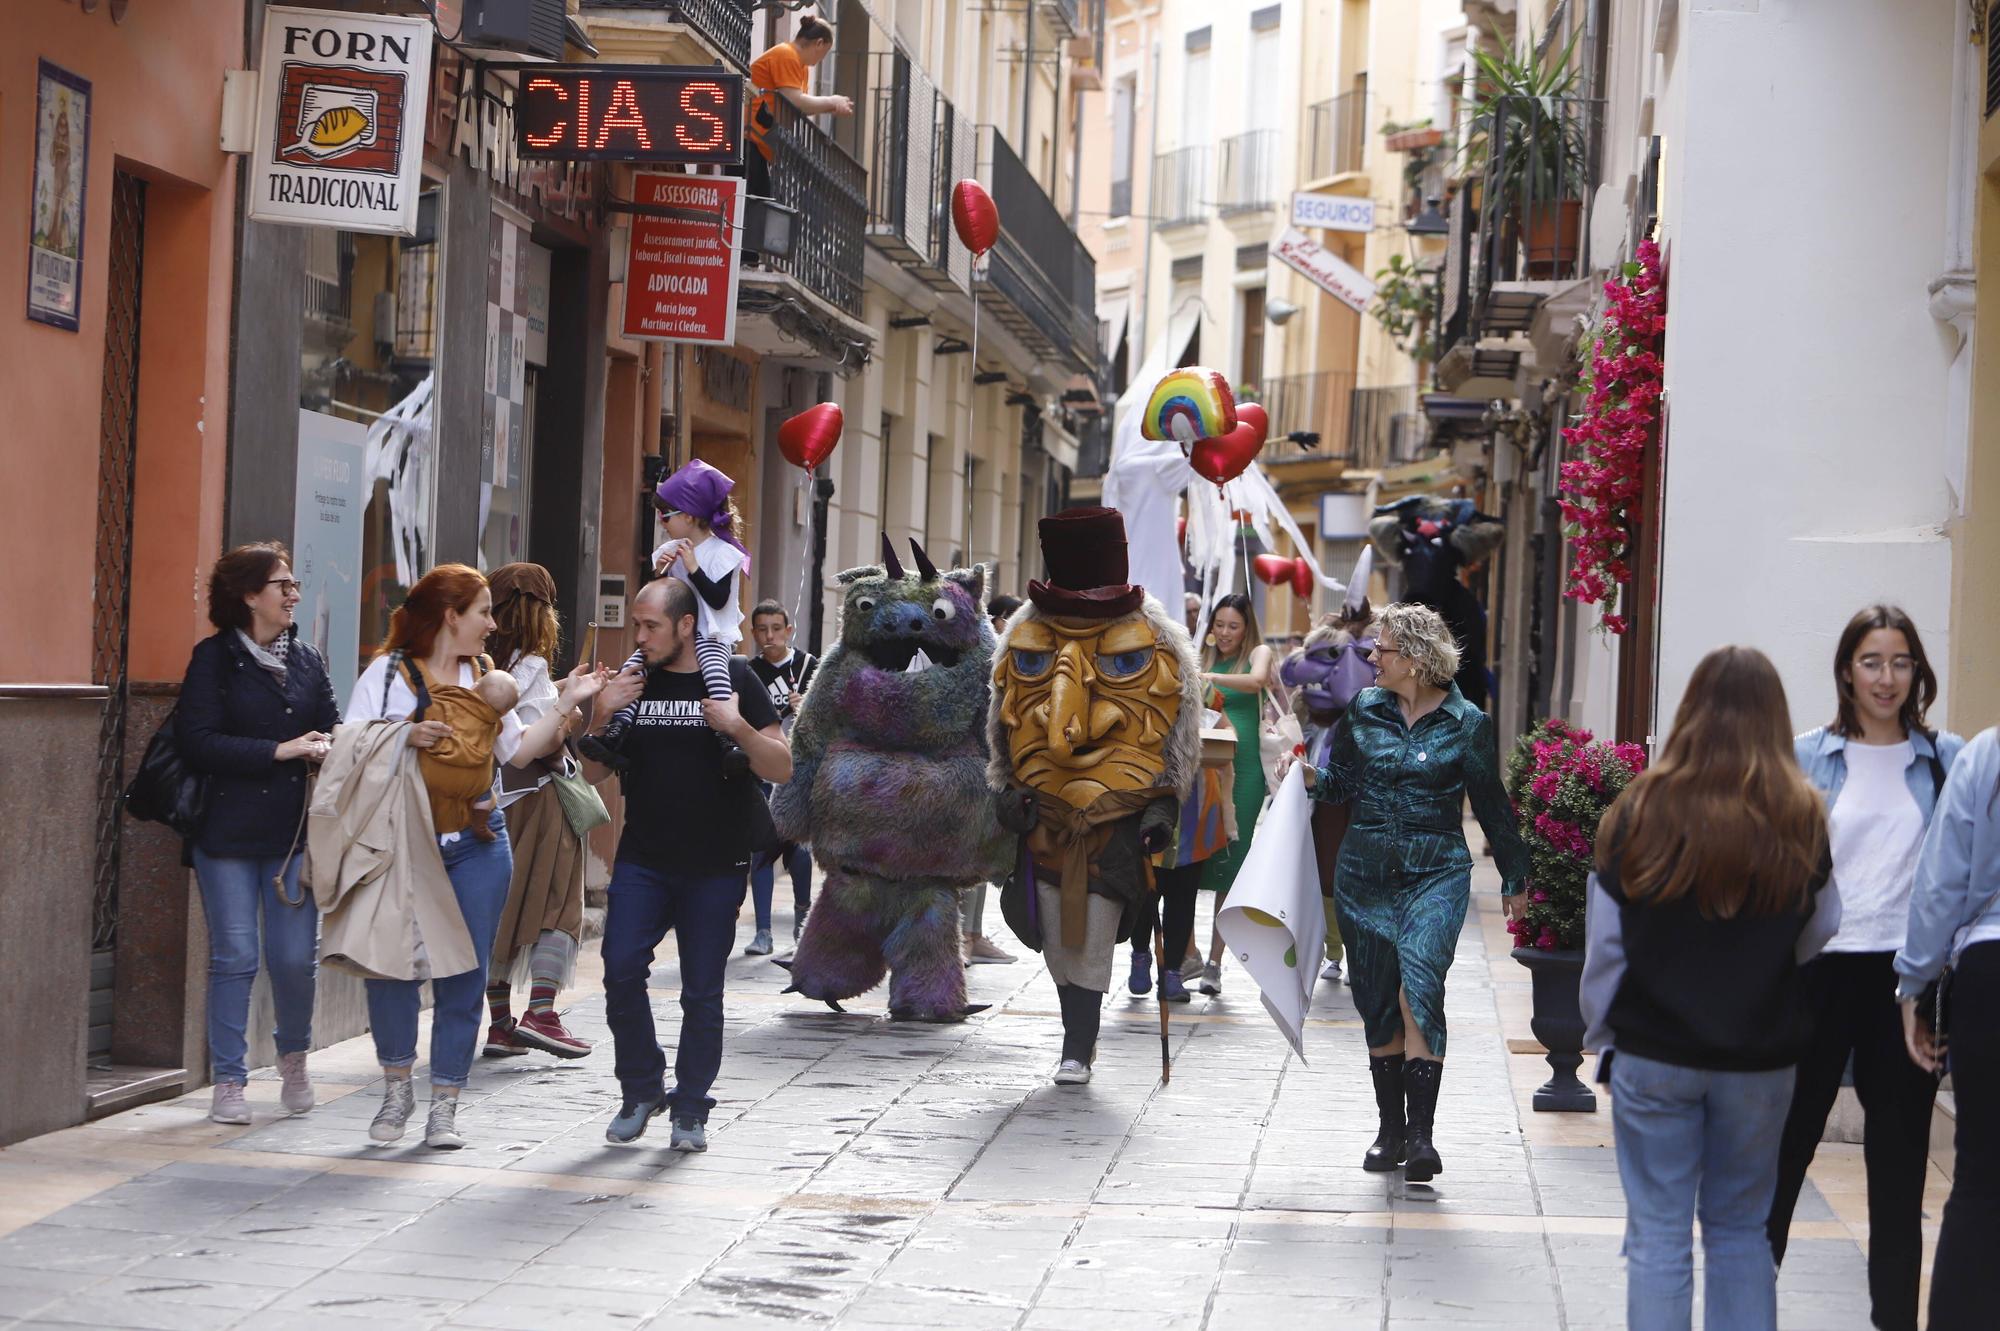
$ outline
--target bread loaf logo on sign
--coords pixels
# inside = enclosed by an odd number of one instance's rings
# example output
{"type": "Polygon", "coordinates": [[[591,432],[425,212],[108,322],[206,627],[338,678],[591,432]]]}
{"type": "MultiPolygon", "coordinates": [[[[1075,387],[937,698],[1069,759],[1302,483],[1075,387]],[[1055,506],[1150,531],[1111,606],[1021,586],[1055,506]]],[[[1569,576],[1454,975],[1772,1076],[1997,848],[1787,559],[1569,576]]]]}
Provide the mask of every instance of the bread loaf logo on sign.
{"type": "Polygon", "coordinates": [[[406,78],[402,74],[345,66],[287,63],[282,66],[283,89],[278,116],[274,160],[293,166],[322,166],[394,176],[401,170],[402,121],[406,111],[406,78]]]}

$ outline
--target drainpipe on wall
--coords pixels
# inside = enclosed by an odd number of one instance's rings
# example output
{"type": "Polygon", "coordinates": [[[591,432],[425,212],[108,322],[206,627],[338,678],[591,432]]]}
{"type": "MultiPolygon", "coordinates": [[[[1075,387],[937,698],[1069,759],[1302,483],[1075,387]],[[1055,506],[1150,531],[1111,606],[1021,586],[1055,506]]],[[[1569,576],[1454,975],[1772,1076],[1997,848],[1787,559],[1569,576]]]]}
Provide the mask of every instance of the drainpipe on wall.
{"type": "Polygon", "coordinates": [[[1026,9],[1026,40],[1022,64],[1023,72],[1023,103],[1019,155],[1024,162],[1032,162],[1032,149],[1029,141],[1032,121],[1035,38],[1035,7],[1039,0],[1029,0],[1026,9]]]}
{"type": "Polygon", "coordinates": [[[1145,211],[1146,245],[1142,275],[1140,336],[1137,342],[1138,356],[1132,362],[1136,367],[1150,348],[1150,283],[1153,261],[1155,219],[1151,212],[1150,192],[1154,183],[1153,172],[1156,168],[1159,124],[1158,103],[1158,89],[1160,73],[1161,47],[1156,35],[1153,43],[1151,76],[1146,95],[1147,112],[1150,118],[1148,168],[1149,194],[1145,211]]]}

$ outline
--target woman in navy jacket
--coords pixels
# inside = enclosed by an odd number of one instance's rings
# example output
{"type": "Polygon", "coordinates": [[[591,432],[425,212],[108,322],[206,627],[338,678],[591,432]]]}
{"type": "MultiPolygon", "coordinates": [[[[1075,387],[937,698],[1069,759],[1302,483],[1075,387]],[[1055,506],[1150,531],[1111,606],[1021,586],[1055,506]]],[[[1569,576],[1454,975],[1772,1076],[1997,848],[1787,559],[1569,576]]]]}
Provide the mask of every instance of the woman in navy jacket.
{"type": "Polygon", "coordinates": [[[340,714],[323,657],[295,635],[294,610],[300,596],[285,547],[273,542],[241,546],[220,557],[211,572],[207,613],[218,631],[195,646],[176,708],[176,739],[188,766],[206,777],[205,815],[192,849],[210,938],[208,1034],[214,1089],[210,1118],[239,1125],[252,1121],[244,1096],[248,1009],[259,962],[258,931],[261,908],[264,963],[271,979],[284,1109],[302,1114],[315,1103],[304,1060],[310,1043],[318,932],[318,913],[299,881],[309,766],[324,758],[340,714]]]}

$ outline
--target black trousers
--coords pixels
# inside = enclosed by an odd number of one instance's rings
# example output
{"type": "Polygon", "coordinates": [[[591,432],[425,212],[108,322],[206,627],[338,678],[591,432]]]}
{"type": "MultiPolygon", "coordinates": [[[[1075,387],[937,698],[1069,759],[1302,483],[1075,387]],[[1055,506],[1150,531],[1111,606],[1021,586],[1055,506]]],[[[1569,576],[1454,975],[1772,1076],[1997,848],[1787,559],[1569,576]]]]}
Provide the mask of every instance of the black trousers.
{"type": "Polygon", "coordinates": [[[1166,965],[1177,970],[1186,956],[1193,931],[1199,885],[1203,864],[1198,862],[1181,868],[1156,870],[1155,879],[1158,890],[1158,906],[1150,899],[1141,900],[1130,945],[1135,952],[1150,952],[1155,925],[1162,930],[1161,944],[1166,965]],[[1162,918],[1155,921],[1156,909],[1162,918]]]}
{"type": "Polygon", "coordinates": [[[1816,1019],[1811,1044],[1799,1063],[1793,1099],[1780,1141],[1778,1181],[1766,1227],[1775,1259],[1782,1263],[1796,1201],[1852,1054],[1855,1088],[1865,1113],[1864,1150],[1870,1237],[1868,1261],[1873,1323],[1886,1331],[1916,1331],[1922,1259],[1922,1205],[1935,1081],[1907,1055],[1895,991],[1893,952],[1827,953],[1800,968],[1806,1003],[1816,1019]]]}
{"type": "Polygon", "coordinates": [[[1929,1306],[1929,1331],[1962,1331],[1993,1326],[1995,1317],[1993,1278],[1995,1257],[2000,1256],[2000,942],[1982,942],[1965,949],[1953,978],[1949,1032],[1951,1081],[1957,1109],[1953,1189],[1945,1206],[1933,1270],[1929,1306]]]}

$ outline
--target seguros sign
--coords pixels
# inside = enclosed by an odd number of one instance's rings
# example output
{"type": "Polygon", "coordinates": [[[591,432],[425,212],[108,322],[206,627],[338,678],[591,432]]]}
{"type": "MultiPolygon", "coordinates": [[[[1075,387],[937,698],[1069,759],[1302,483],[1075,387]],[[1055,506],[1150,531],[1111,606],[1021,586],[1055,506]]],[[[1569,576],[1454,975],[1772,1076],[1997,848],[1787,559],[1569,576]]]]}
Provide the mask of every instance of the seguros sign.
{"type": "Polygon", "coordinates": [[[250,200],[251,220],[406,235],[415,234],[421,173],[424,111],[427,106],[432,34],[428,20],[272,7],[266,10],[250,200]]]}

